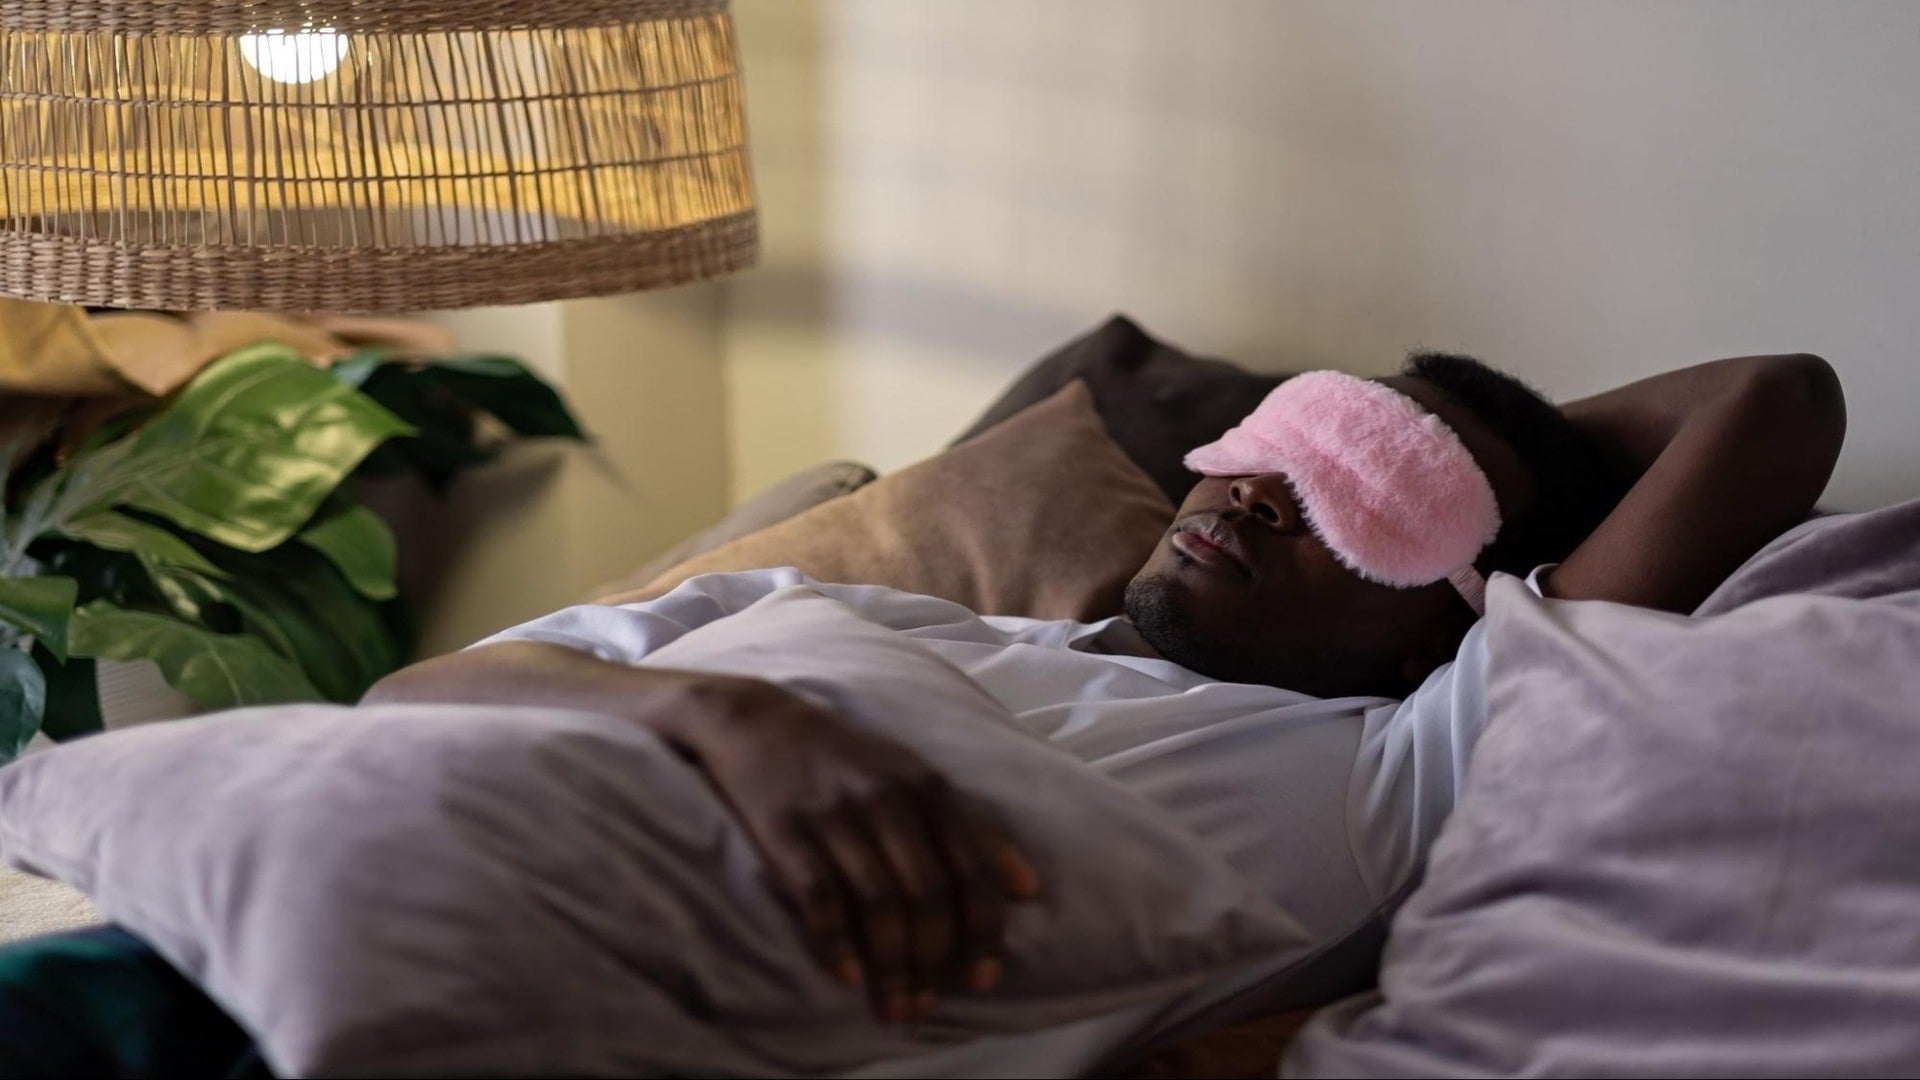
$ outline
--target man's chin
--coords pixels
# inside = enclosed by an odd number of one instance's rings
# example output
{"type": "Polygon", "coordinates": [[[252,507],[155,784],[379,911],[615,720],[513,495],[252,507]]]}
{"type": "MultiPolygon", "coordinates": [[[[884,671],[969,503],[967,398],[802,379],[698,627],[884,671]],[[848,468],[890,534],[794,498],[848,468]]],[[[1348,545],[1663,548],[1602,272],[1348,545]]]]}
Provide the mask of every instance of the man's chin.
{"type": "Polygon", "coordinates": [[[1219,667],[1205,647],[1196,621],[1191,588],[1174,575],[1144,570],[1127,585],[1124,596],[1124,613],[1142,638],[1162,657],[1189,669],[1216,678],[1227,677],[1216,672],[1219,667]]]}

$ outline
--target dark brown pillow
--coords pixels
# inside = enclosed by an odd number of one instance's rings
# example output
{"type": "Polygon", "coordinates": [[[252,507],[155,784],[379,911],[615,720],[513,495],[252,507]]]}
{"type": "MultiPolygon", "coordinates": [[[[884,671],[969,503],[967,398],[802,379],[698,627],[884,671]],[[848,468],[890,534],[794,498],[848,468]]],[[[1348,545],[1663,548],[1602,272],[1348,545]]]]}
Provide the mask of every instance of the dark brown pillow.
{"type": "Polygon", "coordinates": [[[603,598],[607,604],[653,599],[696,574],[791,565],[822,581],[882,585],[950,600],[980,613],[1088,621],[1120,613],[1124,587],[1152,551],[1173,516],[1173,506],[1107,435],[1085,385],[1076,381],[980,437],[685,563],[640,589],[603,598]]]}
{"type": "Polygon", "coordinates": [[[1102,325],[1037,362],[955,442],[966,441],[1051,395],[1077,378],[1088,384],[1095,408],[1113,439],[1177,507],[1198,479],[1181,464],[1187,451],[1215,439],[1245,416],[1287,375],[1253,373],[1223,360],[1194,357],[1153,337],[1124,316],[1115,315],[1102,325]]]}

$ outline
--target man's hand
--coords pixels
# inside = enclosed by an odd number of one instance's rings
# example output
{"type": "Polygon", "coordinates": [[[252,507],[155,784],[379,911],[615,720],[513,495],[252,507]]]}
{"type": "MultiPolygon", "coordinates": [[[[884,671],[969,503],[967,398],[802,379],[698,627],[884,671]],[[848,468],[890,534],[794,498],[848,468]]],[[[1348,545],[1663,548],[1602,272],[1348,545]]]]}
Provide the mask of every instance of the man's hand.
{"type": "Polygon", "coordinates": [[[546,705],[630,717],[693,757],[746,827],[822,963],[841,980],[870,994],[881,1018],[900,1021],[924,1014],[945,984],[989,991],[1000,979],[1006,905],[1037,896],[1037,876],[1025,858],[1000,832],[979,818],[943,777],[907,748],[855,728],[782,688],[757,680],[609,662],[569,647],[508,641],[424,661],[384,679],[362,699],[370,703],[436,702],[546,705]]]}
{"type": "Polygon", "coordinates": [[[892,742],[860,731],[786,690],[759,681],[716,677],[688,683],[683,707],[690,715],[673,726],[755,839],[823,964],[847,985],[868,989],[882,1018],[898,1022],[926,1014],[946,984],[987,991],[1000,981],[1006,904],[1034,898],[1039,885],[1032,867],[1004,836],[973,814],[949,783],[916,754],[892,742]]]}

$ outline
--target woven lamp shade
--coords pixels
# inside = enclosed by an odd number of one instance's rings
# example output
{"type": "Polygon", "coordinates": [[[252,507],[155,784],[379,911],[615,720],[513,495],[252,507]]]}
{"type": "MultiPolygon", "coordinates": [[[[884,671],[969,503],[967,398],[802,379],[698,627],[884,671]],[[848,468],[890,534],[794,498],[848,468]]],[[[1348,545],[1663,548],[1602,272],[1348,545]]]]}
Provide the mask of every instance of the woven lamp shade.
{"type": "Polygon", "coordinates": [[[738,63],[727,0],[0,0],[0,293],[44,301],[171,310],[401,311],[529,302],[654,288],[719,275],[750,265],[758,250],[738,63]]]}

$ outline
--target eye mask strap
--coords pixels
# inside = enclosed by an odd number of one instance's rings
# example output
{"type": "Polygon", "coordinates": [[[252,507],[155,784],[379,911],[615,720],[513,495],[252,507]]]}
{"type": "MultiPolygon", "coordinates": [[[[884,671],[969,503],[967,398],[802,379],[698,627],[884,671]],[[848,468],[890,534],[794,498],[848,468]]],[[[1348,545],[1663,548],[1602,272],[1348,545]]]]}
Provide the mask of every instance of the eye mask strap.
{"type": "Polygon", "coordinates": [[[1487,584],[1486,580],[1472,565],[1458,569],[1448,576],[1448,582],[1473,611],[1476,616],[1484,616],[1486,608],[1485,599],[1487,584]]]}

